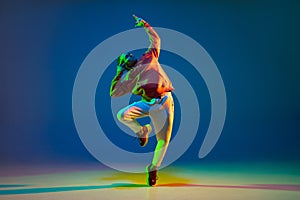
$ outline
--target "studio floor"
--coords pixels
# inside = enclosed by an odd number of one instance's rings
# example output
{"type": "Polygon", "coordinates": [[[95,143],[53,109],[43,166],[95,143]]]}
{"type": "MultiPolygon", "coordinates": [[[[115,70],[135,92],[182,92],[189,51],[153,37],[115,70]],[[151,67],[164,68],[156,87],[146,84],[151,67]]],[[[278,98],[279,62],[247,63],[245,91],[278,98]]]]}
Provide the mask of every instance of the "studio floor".
{"type": "Polygon", "coordinates": [[[162,169],[159,173],[159,179],[156,187],[148,187],[145,183],[145,174],[133,174],[121,172],[101,166],[100,164],[75,164],[53,165],[49,164],[45,165],[0,165],[0,199],[41,200],[45,199],[66,200],[70,199],[103,200],[132,199],[145,200],[149,199],[153,200],[186,199],[206,199],[227,200],[244,199],[242,200],[265,199],[296,200],[300,199],[300,163],[222,163],[206,164],[198,163],[187,165],[175,165],[162,169]]]}

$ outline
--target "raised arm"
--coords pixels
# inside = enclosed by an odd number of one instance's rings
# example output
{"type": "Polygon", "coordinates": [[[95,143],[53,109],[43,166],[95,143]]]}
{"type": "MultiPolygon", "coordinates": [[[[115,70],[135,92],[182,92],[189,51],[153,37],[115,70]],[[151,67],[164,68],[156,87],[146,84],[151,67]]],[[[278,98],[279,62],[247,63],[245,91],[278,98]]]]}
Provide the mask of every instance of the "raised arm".
{"type": "Polygon", "coordinates": [[[144,27],[144,28],[148,35],[150,42],[150,44],[147,51],[145,52],[147,53],[152,52],[154,56],[158,58],[160,53],[160,38],[156,32],[149,24],[149,23],[142,19],[137,17],[138,16],[133,15],[136,21],[136,27],[144,27]]]}

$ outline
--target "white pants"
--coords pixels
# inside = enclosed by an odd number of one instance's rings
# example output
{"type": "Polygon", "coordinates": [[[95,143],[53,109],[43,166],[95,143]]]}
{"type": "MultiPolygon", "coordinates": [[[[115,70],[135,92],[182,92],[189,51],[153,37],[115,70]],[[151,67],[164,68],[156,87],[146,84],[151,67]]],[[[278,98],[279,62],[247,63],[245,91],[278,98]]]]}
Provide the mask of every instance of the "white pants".
{"type": "Polygon", "coordinates": [[[153,124],[157,140],[157,143],[152,162],[153,166],[159,167],[165,155],[171,136],[173,124],[174,114],[174,103],[173,98],[171,92],[166,92],[161,99],[153,99],[149,102],[143,100],[135,102],[128,106],[122,109],[118,113],[118,120],[127,126],[136,133],[140,131],[142,126],[138,123],[136,119],[144,117],[149,116],[153,124]]]}

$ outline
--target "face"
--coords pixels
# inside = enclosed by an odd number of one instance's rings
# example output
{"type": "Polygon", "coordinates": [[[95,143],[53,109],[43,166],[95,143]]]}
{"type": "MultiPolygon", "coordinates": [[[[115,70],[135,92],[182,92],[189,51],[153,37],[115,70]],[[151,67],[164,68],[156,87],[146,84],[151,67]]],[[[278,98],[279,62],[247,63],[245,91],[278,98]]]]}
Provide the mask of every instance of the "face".
{"type": "Polygon", "coordinates": [[[125,58],[126,58],[127,61],[126,64],[129,68],[133,68],[137,61],[137,59],[131,54],[127,54],[125,58]]]}
{"type": "Polygon", "coordinates": [[[122,66],[123,67],[128,70],[131,70],[134,66],[136,64],[137,60],[131,53],[127,53],[125,54],[121,54],[121,55],[118,60],[118,65],[122,66]]]}

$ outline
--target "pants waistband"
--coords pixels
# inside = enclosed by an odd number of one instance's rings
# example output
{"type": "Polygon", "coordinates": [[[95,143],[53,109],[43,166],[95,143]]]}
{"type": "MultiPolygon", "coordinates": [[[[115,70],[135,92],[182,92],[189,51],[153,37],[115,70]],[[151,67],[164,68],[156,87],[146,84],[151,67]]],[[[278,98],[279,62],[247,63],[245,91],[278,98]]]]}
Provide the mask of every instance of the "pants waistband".
{"type": "Polygon", "coordinates": [[[144,97],[146,96],[142,97],[143,99],[144,100],[148,102],[154,101],[152,100],[154,99],[161,100],[162,98],[166,96],[166,95],[171,93],[171,91],[167,91],[169,92],[165,92],[161,94],[159,95],[161,96],[151,98],[149,97],[144,97]]]}

